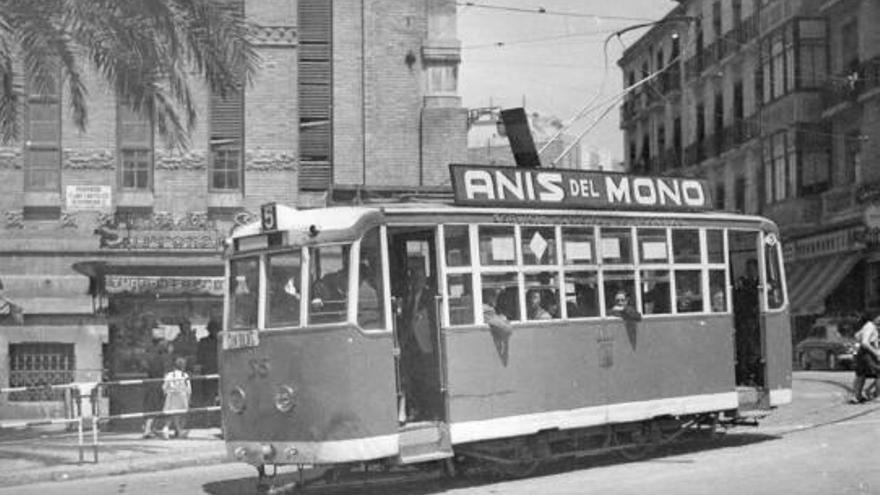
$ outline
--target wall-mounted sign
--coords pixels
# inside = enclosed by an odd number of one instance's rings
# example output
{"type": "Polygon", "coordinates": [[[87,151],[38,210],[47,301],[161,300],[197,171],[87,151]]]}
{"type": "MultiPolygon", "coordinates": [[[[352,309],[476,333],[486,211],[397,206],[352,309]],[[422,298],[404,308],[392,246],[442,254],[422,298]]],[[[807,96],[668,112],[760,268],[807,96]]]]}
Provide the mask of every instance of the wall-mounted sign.
{"type": "Polygon", "coordinates": [[[110,186],[96,185],[67,185],[65,193],[65,205],[66,211],[110,211],[112,200],[112,191],[110,186]]]}
{"type": "Polygon", "coordinates": [[[561,169],[531,169],[451,164],[450,170],[456,204],[476,206],[499,206],[545,208],[571,208],[677,210],[704,210],[713,209],[708,186],[704,180],[673,177],[650,177],[621,174],[561,169]]]}
{"type": "Polygon", "coordinates": [[[126,293],[140,295],[144,294],[153,295],[203,295],[222,296],[224,292],[224,281],[223,277],[143,276],[107,275],[105,279],[105,286],[107,294],[117,294],[126,293]]]}

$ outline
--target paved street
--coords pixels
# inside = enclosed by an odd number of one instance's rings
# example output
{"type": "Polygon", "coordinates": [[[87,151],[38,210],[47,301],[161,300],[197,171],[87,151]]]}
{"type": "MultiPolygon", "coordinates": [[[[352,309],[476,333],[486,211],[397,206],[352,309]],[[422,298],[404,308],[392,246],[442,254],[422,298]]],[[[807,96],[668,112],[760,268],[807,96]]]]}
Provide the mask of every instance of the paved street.
{"type": "MultiPolygon", "coordinates": [[[[315,491],[319,493],[396,493],[473,495],[490,494],[580,494],[584,493],[629,494],[659,493],[732,495],[772,493],[823,494],[880,494],[880,471],[876,467],[880,442],[880,403],[850,405],[846,403],[847,387],[852,374],[837,372],[796,372],[795,377],[795,402],[764,421],[759,428],[739,427],[718,441],[670,447],[653,458],[638,462],[622,462],[616,457],[586,460],[577,463],[552,466],[532,478],[512,481],[489,478],[470,480],[442,480],[414,483],[315,491]]],[[[216,495],[254,493],[254,469],[246,465],[224,464],[145,473],[2,488],[0,494],[154,494],[158,492],[170,494],[202,493],[216,495]]]]}

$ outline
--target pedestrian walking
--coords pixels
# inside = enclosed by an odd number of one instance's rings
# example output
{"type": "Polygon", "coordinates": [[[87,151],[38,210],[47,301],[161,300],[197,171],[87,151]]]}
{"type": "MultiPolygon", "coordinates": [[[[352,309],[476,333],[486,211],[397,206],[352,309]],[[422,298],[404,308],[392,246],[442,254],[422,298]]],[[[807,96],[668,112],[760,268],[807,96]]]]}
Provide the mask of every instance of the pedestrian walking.
{"type": "Polygon", "coordinates": [[[165,394],[164,411],[167,416],[163,430],[163,437],[167,439],[170,437],[170,428],[174,428],[174,437],[186,437],[188,433],[185,429],[186,413],[188,409],[192,392],[190,378],[186,370],[186,357],[176,357],[174,363],[174,369],[165,375],[162,388],[165,394]]]}
{"type": "MultiPolygon", "coordinates": [[[[162,379],[170,367],[170,355],[167,340],[153,337],[152,342],[152,347],[147,351],[144,366],[148,379],[162,379]]],[[[158,381],[149,381],[144,384],[143,411],[147,413],[155,413],[163,410],[163,398],[162,383],[158,381]]],[[[148,416],[145,420],[143,431],[143,438],[151,438],[157,435],[156,416],[148,416]]]]}
{"type": "Polygon", "coordinates": [[[864,385],[867,378],[873,378],[876,382],[880,374],[880,333],[877,328],[880,324],[880,315],[875,315],[873,319],[866,322],[855,335],[859,347],[855,359],[855,377],[853,383],[853,403],[860,403],[868,400],[864,393],[864,385]]]}
{"type": "MultiPolygon", "coordinates": [[[[218,364],[219,342],[218,335],[221,329],[221,323],[215,319],[210,319],[207,325],[208,335],[198,341],[196,356],[196,372],[200,375],[210,375],[218,373],[218,364]]],[[[219,384],[217,379],[201,379],[195,382],[197,402],[198,407],[207,407],[219,404],[219,384]]],[[[210,426],[219,425],[219,413],[212,413],[208,421],[210,426]]]]}

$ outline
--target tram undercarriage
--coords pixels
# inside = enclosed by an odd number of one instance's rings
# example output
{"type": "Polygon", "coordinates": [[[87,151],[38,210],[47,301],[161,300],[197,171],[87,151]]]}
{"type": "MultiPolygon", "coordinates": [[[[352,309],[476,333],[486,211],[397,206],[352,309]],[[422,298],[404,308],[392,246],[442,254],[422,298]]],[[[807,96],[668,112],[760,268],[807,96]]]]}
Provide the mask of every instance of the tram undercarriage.
{"type": "Polygon", "coordinates": [[[651,455],[658,448],[684,440],[714,440],[721,437],[728,428],[737,425],[755,425],[757,417],[753,414],[741,415],[735,410],[674,417],[659,417],[650,420],[567,430],[546,430],[530,436],[484,441],[454,446],[454,456],[444,460],[411,464],[400,463],[400,458],[388,458],[369,462],[314,466],[300,466],[296,480],[277,486],[272,485],[274,475],[268,474],[265,466],[258,467],[258,492],[263,493],[287,493],[313,488],[354,486],[431,479],[443,476],[453,477],[496,476],[507,478],[520,478],[533,475],[541,467],[560,461],[612,454],[617,454],[627,461],[636,461],[651,455]]]}

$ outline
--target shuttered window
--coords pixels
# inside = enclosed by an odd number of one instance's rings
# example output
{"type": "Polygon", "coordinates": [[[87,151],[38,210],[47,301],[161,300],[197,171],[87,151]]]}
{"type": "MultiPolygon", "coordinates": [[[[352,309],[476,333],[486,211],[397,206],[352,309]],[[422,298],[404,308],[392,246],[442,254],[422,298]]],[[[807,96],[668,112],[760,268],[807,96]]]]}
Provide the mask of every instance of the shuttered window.
{"type": "Polygon", "coordinates": [[[29,80],[27,86],[27,103],[25,111],[25,145],[24,149],[25,161],[25,191],[60,191],[61,149],[61,117],[60,86],[57,78],[53,81],[48,81],[42,93],[36,88],[36,84],[29,80]]]}
{"type": "Polygon", "coordinates": [[[332,0],[299,0],[298,5],[299,28],[298,71],[298,95],[300,122],[299,156],[301,164],[299,176],[300,189],[322,191],[330,188],[332,168],[331,160],[332,126],[331,118],[332,92],[332,69],[331,62],[332,44],[332,0]]]}
{"type": "MultiPolygon", "coordinates": [[[[245,98],[243,83],[236,91],[229,91],[224,95],[212,94],[210,98],[209,143],[210,154],[209,165],[209,189],[221,191],[241,190],[243,186],[244,158],[244,106],[245,98]]],[[[244,0],[226,0],[223,6],[228,9],[236,10],[240,15],[244,15],[244,0]]]]}
{"type": "Polygon", "coordinates": [[[123,189],[146,190],[151,188],[152,184],[153,162],[153,129],[152,120],[131,109],[131,107],[123,102],[118,102],[117,107],[117,143],[119,154],[120,185],[123,189]]]}

